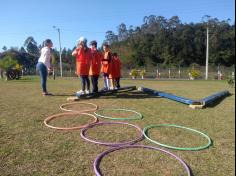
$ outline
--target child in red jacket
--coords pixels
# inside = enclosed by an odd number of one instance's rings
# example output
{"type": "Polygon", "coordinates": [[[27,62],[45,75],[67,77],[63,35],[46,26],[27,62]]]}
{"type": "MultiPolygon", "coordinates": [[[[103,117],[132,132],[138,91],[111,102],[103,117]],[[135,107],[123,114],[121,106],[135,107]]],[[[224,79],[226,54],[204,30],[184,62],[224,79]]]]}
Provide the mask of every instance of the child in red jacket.
{"type": "Polygon", "coordinates": [[[80,76],[82,87],[82,89],[76,93],[80,94],[89,94],[90,92],[90,82],[88,76],[89,74],[90,64],[92,57],[90,49],[87,46],[87,39],[83,37],[82,37],[78,40],[76,49],[72,52],[72,56],[76,57],[76,72],[78,76],[80,76]],[[87,90],[86,88],[87,86],[87,90]]]}
{"type": "Polygon", "coordinates": [[[114,84],[115,88],[120,88],[120,84],[121,70],[121,63],[119,58],[117,54],[118,53],[113,53],[112,62],[112,71],[113,69],[112,73],[111,77],[112,77],[114,84]]]}
{"type": "Polygon", "coordinates": [[[89,75],[91,76],[91,81],[93,86],[92,93],[94,93],[98,92],[98,80],[101,68],[101,61],[103,56],[102,55],[97,49],[97,42],[95,41],[91,41],[90,44],[90,48],[92,56],[92,60],[91,62],[89,75]]]}

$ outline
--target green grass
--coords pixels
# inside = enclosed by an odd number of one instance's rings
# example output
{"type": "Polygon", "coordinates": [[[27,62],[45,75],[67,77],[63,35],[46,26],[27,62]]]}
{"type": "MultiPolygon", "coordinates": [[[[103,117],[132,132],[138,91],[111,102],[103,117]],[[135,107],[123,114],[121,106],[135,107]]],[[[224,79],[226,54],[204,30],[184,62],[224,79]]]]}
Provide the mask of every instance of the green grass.
{"type": "MultiPolygon", "coordinates": [[[[96,156],[107,148],[89,143],[83,141],[80,137],[80,131],[65,132],[57,131],[48,128],[43,125],[43,121],[47,116],[62,112],[58,109],[61,104],[66,103],[66,98],[80,88],[80,82],[76,79],[60,79],[48,81],[48,89],[56,96],[48,97],[43,97],[40,90],[38,77],[27,77],[17,81],[0,81],[0,175],[8,176],[17,175],[23,176],[33,175],[37,176],[54,175],[71,175],[90,176],[94,175],[92,165],[92,163],[96,156]]],[[[141,120],[131,120],[127,121],[143,128],[148,125],[168,123],[184,126],[198,130],[209,135],[213,141],[213,145],[207,149],[199,151],[183,151],[169,150],[183,159],[191,168],[194,176],[233,176],[235,173],[235,120],[234,116],[235,112],[235,93],[234,89],[230,88],[225,81],[177,81],[123,80],[121,85],[131,85],[142,86],[166,92],[193,99],[199,99],[221,90],[229,90],[233,95],[226,98],[214,106],[199,110],[195,110],[191,109],[186,105],[165,99],[152,97],[142,93],[136,92],[130,92],[81,101],[94,103],[98,105],[102,108],[125,108],[135,110],[143,114],[144,118],[141,120]]],[[[127,150],[114,152],[103,159],[101,163],[101,169],[104,175],[111,175],[115,176],[122,175],[130,175],[134,176],[141,175],[149,176],[160,175],[186,175],[181,165],[171,158],[159,152],[141,149],[127,150]]],[[[167,144],[184,147],[193,147],[197,145],[205,144],[206,141],[200,137],[183,130],[171,128],[151,129],[150,134],[152,138],[167,144]]],[[[97,127],[87,132],[88,137],[109,142],[116,141],[128,140],[136,136],[136,131],[130,127],[113,125],[115,126],[97,127]]],[[[70,126],[81,125],[92,119],[85,117],[77,117],[73,119],[61,119],[55,120],[50,124],[70,126]]],[[[147,140],[144,140],[138,143],[159,147],[147,140]]],[[[109,121],[105,119],[99,119],[102,121],[109,121]]],[[[78,109],[81,107],[72,107],[78,109]]]]}

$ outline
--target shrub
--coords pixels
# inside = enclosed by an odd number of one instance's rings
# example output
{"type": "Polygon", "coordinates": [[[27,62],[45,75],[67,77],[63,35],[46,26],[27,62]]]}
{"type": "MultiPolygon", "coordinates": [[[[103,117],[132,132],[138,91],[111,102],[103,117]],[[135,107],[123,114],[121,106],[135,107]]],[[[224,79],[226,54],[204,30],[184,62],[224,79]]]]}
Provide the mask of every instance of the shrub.
{"type": "Polygon", "coordinates": [[[194,70],[196,69],[192,70],[191,69],[190,73],[193,78],[196,79],[201,77],[201,74],[199,70],[194,70]]]}
{"type": "Polygon", "coordinates": [[[130,76],[133,78],[136,78],[138,74],[137,70],[136,69],[132,69],[130,72],[130,76]]]}
{"type": "Polygon", "coordinates": [[[144,77],[146,72],[145,69],[142,69],[140,72],[140,76],[143,77],[144,77]]]}
{"type": "Polygon", "coordinates": [[[227,82],[233,89],[235,86],[235,79],[231,78],[229,78],[228,77],[227,82]]]}
{"type": "Polygon", "coordinates": [[[201,77],[201,73],[199,69],[198,70],[199,65],[194,63],[193,65],[192,63],[192,67],[190,71],[189,72],[192,79],[196,79],[201,77]]]}
{"type": "Polygon", "coordinates": [[[8,55],[7,55],[2,59],[0,61],[0,68],[4,69],[2,70],[7,70],[16,66],[17,65],[17,61],[15,59],[8,55]]]}

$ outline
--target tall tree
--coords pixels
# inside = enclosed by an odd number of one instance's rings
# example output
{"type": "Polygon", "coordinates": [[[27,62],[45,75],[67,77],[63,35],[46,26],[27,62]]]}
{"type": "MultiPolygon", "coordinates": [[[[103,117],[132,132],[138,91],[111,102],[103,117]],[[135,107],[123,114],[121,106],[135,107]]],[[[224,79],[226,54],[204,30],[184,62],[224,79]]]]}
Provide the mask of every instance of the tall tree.
{"type": "Polygon", "coordinates": [[[111,31],[107,31],[105,37],[105,42],[109,42],[107,43],[111,44],[118,41],[118,36],[114,34],[115,33],[111,31]]]}
{"type": "Polygon", "coordinates": [[[118,35],[118,41],[122,41],[126,39],[127,39],[128,35],[128,32],[125,24],[123,23],[122,23],[117,27],[118,35]]]}
{"type": "Polygon", "coordinates": [[[5,46],[4,45],[2,49],[5,51],[7,50],[7,47],[5,46]]]}
{"type": "Polygon", "coordinates": [[[24,45],[26,48],[26,50],[27,52],[35,57],[39,57],[39,49],[37,45],[37,43],[32,36],[30,36],[25,40],[24,45]]]}

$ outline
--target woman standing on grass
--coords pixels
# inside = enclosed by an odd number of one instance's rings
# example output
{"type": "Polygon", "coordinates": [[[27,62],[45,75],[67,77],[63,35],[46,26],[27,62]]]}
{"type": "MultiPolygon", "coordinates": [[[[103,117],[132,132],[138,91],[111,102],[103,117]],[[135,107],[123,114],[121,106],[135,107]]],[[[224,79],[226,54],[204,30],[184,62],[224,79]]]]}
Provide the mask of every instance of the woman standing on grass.
{"type": "Polygon", "coordinates": [[[50,39],[46,39],[44,42],[44,46],[41,50],[41,54],[36,67],[36,71],[39,73],[41,81],[42,93],[43,96],[49,95],[53,95],[47,92],[46,84],[48,72],[52,71],[51,70],[51,58],[52,54],[51,52],[53,44],[51,40],[50,39]]]}
{"type": "Polygon", "coordinates": [[[82,87],[82,89],[78,91],[77,90],[77,94],[89,94],[90,92],[90,85],[89,74],[90,64],[92,59],[92,55],[90,50],[87,46],[87,39],[83,37],[79,37],[81,38],[78,40],[76,49],[72,52],[72,56],[76,57],[76,73],[79,77],[80,76],[82,87]]]}

